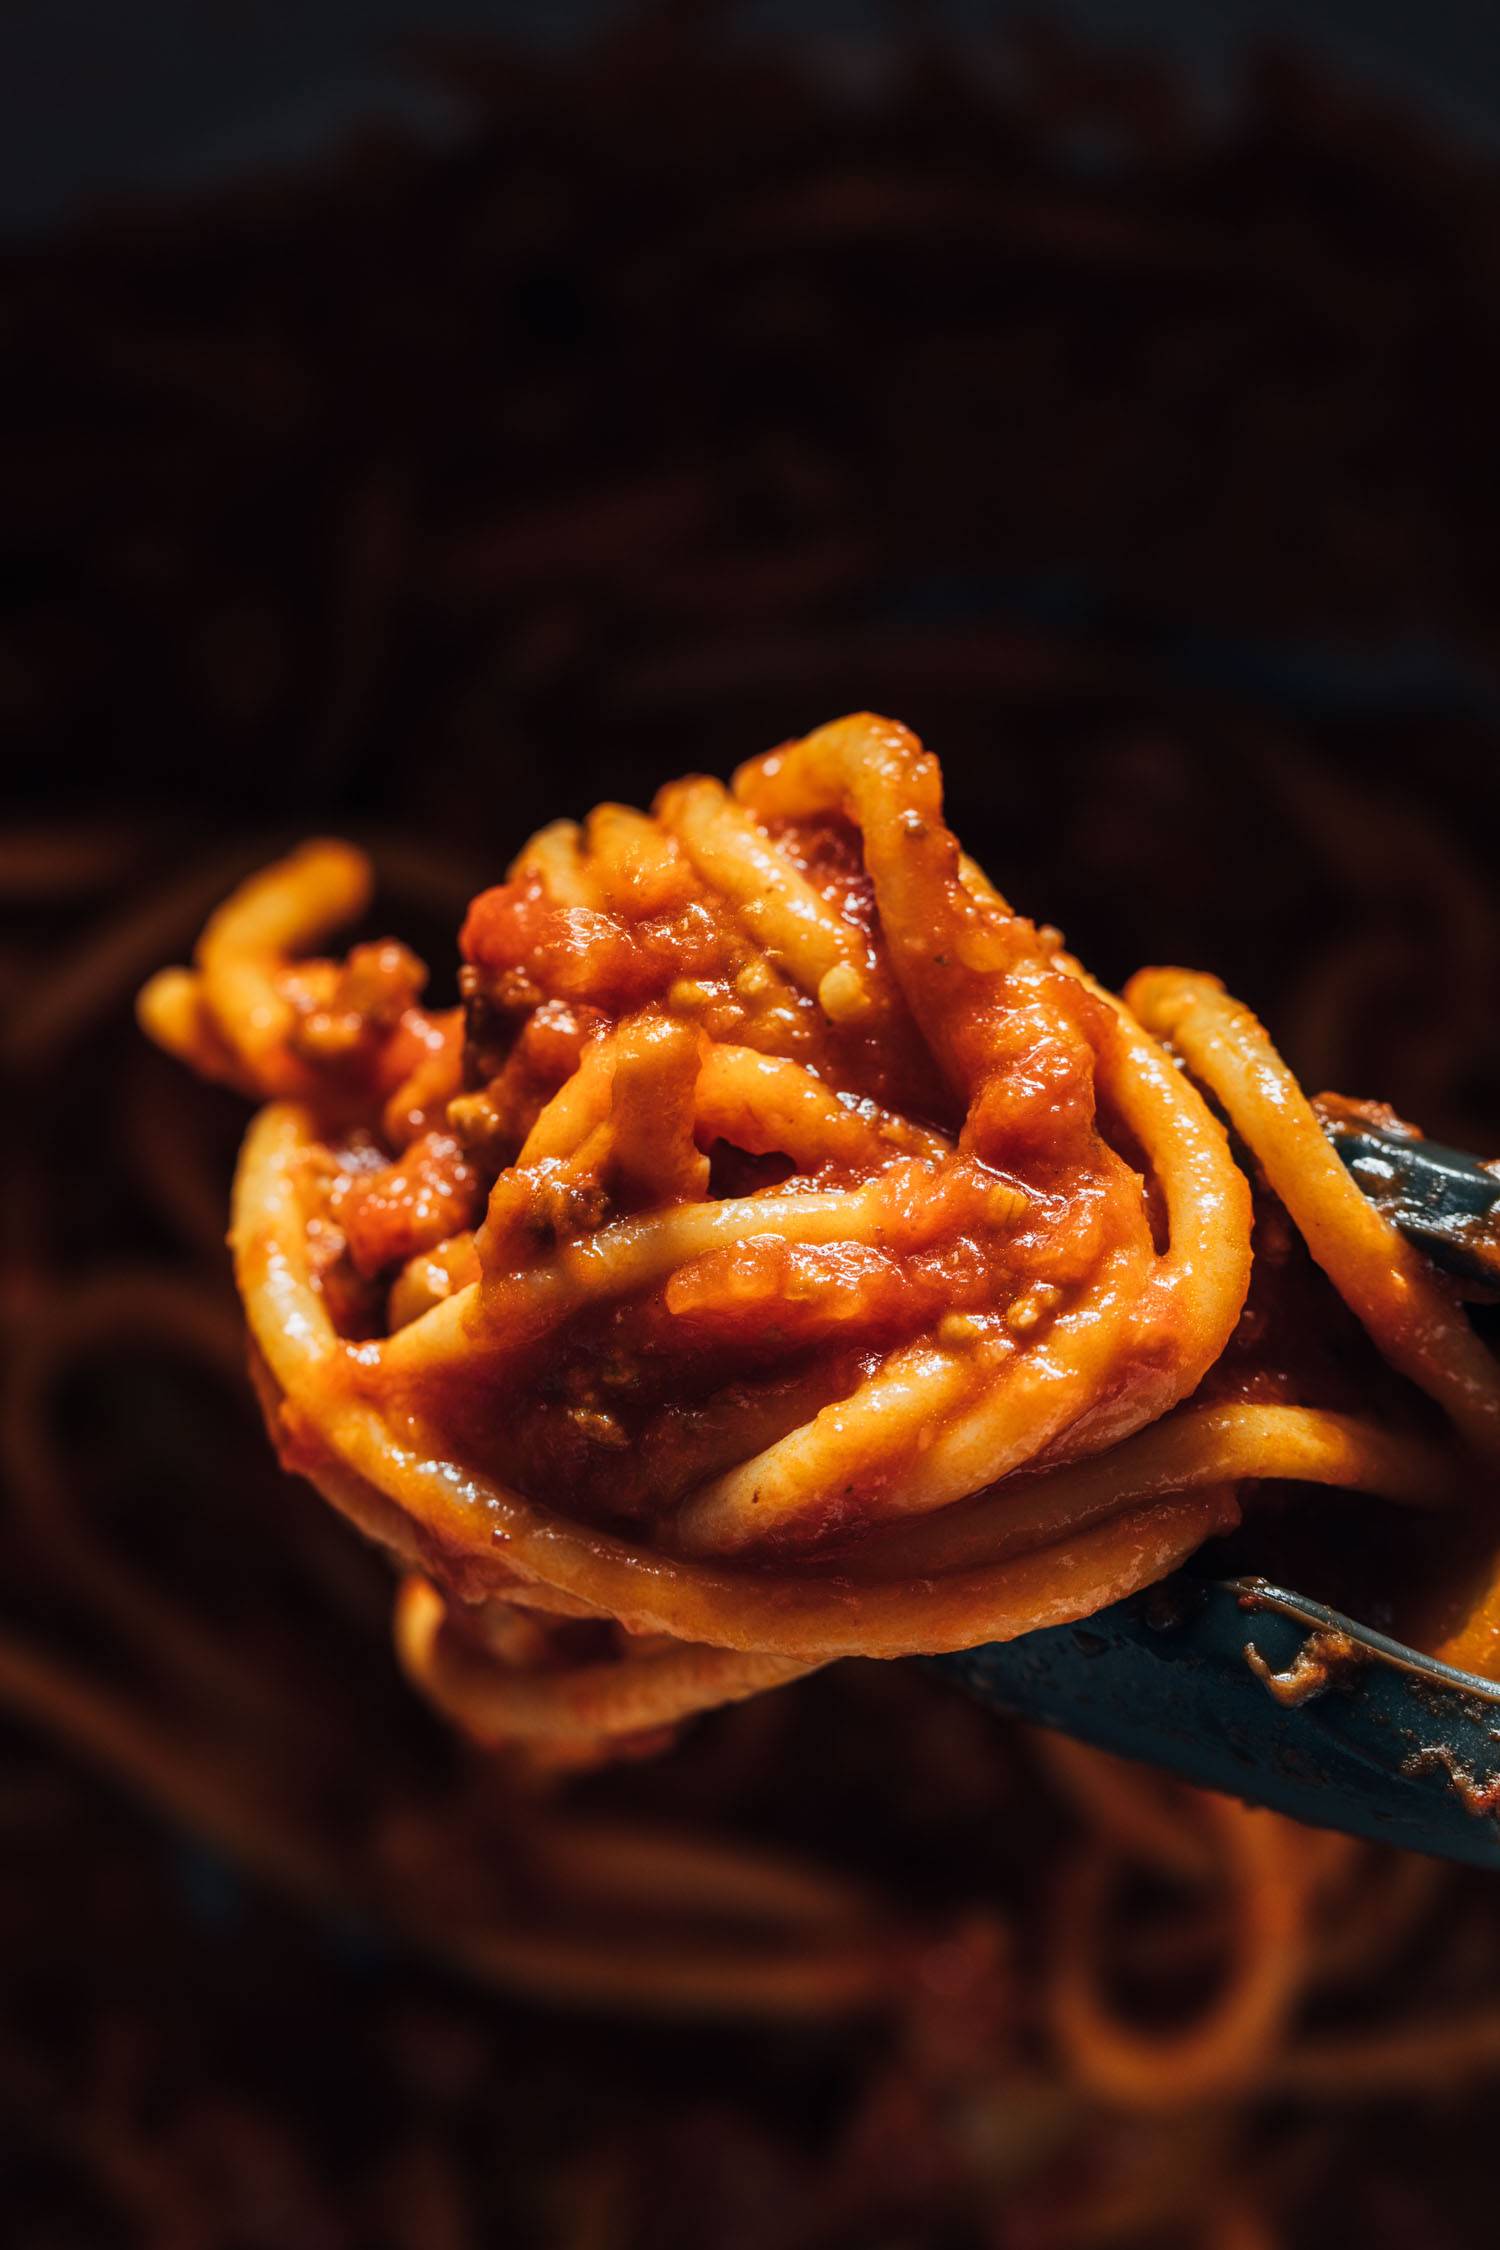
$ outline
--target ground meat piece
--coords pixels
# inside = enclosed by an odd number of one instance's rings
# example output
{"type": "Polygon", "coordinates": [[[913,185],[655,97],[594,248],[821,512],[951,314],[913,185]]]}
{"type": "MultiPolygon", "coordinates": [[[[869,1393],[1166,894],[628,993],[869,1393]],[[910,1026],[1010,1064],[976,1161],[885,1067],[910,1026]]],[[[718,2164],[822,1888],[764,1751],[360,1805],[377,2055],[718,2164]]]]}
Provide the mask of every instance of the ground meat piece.
{"type": "Polygon", "coordinates": [[[481,1182],[460,1141],[449,1133],[433,1131],[420,1136],[397,1160],[375,1171],[352,1176],[337,1201],[336,1218],[347,1239],[350,1257],[357,1272],[368,1278],[471,1226],[480,1212],[481,1182]]]}

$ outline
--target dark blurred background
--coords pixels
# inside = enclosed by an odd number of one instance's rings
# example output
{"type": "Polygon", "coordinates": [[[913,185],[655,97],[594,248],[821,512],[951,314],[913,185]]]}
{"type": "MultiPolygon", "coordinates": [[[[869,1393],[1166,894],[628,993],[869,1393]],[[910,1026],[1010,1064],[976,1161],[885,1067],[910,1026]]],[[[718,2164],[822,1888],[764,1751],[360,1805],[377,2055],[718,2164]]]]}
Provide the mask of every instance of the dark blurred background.
{"type": "MultiPolygon", "coordinates": [[[[16,1336],[127,1259],[208,1270],[237,1106],[200,1103],[203,1188],[152,1158],[192,1097],[139,1051],[131,987],[190,942],[229,875],[310,829],[345,828],[375,845],[391,923],[420,940],[445,988],[458,908],[542,819],[737,760],[852,706],[891,710],[943,756],[955,825],[1019,904],[1055,922],[1107,979],[1172,956],[1217,970],[1265,1012],[1301,1071],[1488,1151],[1499,1142],[1500,778],[1495,400],[1500,393],[1500,40],[1483,5],[1192,8],[1160,0],[1083,0],[1046,13],[954,6],[453,6],[13,0],[0,31],[0,739],[6,1314],[16,1336]]],[[[19,2241],[37,2245],[559,2242],[581,2249],[860,2240],[789,2223],[817,2137],[869,2056],[588,2026],[586,2049],[542,2012],[474,1998],[354,1930],[285,1912],[15,1724],[0,1757],[0,1910],[15,1974],[0,2003],[0,2095],[19,2241]],[[607,2181],[649,2140],[701,2185],[638,2229],[607,2181]],[[606,2185],[564,2225],[570,2152],[586,2143],[606,2185]]],[[[99,1382],[55,1385],[42,1486],[93,1493],[122,1542],[170,1588],[237,1582],[277,1501],[252,1423],[201,1416],[192,1388],[99,1382]],[[245,1479],[252,1535],[203,1532],[204,1490],[245,1479]],[[188,1518],[211,1559],[193,1580],[180,1553],[188,1518]]],[[[813,1827],[863,1857],[853,1807],[881,1787],[846,1747],[792,1757],[813,1827]]],[[[898,1886],[943,1858],[948,1811],[891,1789],[898,1886]]],[[[24,1622],[70,1656],[93,1652],[88,1610],[36,1595],[29,1559],[6,1574],[24,1622]]],[[[1012,2243],[994,2213],[978,2229],[916,2212],[878,2241],[1012,2243]]],[[[401,1731],[378,1624],[341,1669],[401,1731]]],[[[768,1780],[743,1807],[796,1828],[768,1780]]],[[[32,1404],[15,1487],[37,1492],[32,1404]]],[[[1380,2242],[1438,2242],[1423,2214],[1380,2242]]]]}
{"type": "MultiPolygon", "coordinates": [[[[495,867],[538,819],[738,757],[851,705],[889,707],[941,750],[962,829],[1112,977],[1146,957],[1191,950],[1269,1006],[1285,969],[1354,934],[1383,952],[1414,1051],[1389,1093],[1457,1130],[1480,1097],[1428,1062],[1430,946],[1375,925],[1433,915],[1406,821],[1437,850],[1482,856],[1493,829],[1496,561],[1492,491],[1497,269],[1491,39],[1464,10],[1320,23],[1294,46],[1250,25],[976,15],[933,7],[797,13],[680,4],[499,22],[330,11],[132,12],[132,32],[40,14],[7,154],[35,191],[6,260],[0,706],[15,797],[36,806],[85,788],[96,812],[176,823],[178,851],[234,826],[395,819],[495,867]]],[[[1316,994],[1285,1033],[1304,1068],[1356,1084],[1371,1058],[1316,994]]]]}
{"type": "MultiPolygon", "coordinates": [[[[543,47],[575,46],[621,12],[613,0],[439,0],[420,10],[409,0],[327,0],[294,9],[280,0],[232,0],[209,12],[187,0],[156,0],[125,15],[87,0],[13,0],[5,16],[6,77],[14,107],[0,159],[0,194],[6,216],[26,225],[63,216],[84,196],[142,185],[191,184],[274,157],[319,154],[331,134],[381,108],[431,122],[444,114],[401,67],[396,49],[413,28],[518,36],[543,47]]],[[[1052,26],[1091,45],[1142,48],[1170,57],[1209,102],[1228,97],[1250,46],[1269,37],[1289,40],[1342,74],[1420,106],[1441,125],[1478,142],[1494,141],[1500,107],[1500,46],[1483,0],[1439,0],[1417,11],[1396,0],[1326,0],[1312,9],[1283,0],[1224,0],[1209,10],[1185,0],[1060,0],[1045,13],[1052,26]]],[[[887,0],[746,0],[732,12],[742,34],[790,38],[831,78],[880,73],[914,11],[887,0]]],[[[925,19],[974,51],[1004,31],[1013,11],[972,0],[931,0],[925,19]]]]}

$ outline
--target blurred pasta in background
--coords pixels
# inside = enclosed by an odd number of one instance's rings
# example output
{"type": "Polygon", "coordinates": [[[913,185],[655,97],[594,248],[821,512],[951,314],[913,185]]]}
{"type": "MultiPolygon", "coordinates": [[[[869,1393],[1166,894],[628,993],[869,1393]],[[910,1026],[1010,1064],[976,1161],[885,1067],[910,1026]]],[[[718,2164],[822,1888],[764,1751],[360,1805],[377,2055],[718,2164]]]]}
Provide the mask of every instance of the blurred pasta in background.
{"type": "Polygon", "coordinates": [[[1107,62],[1033,31],[993,80],[915,31],[878,103],[840,104],[785,56],[737,50],[696,19],[653,15],[576,58],[427,54],[472,121],[451,148],[370,138],[322,166],[183,202],[107,210],[40,251],[7,252],[1,709],[10,746],[0,876],[3,1108],[0,2135],[15,2239],[34,2245],[557,2245],[559,2250],[827,2250],[881,2244],[1249,2250],[1333,2239],[1440,2250],[1488,2241],[1488,2132],[1500,2083],[1500,1920],[1483,1879],[1345,1844],[1000,1728],[909,1669],[851,1664],[697,1724],[669,1756],[554,1787],[471,1749],[428,1715],[396,1670],[385,1569],[269,1457],[245,1375],[222,1231],[241,1105],[184,1077],[138,1036],[131,1001],[235,880],[312,828],[336,826],[372,851],[387,925],[442,964],[463,908],[543,818],[709,768],[850,704],[898,708],[944,749],[954,826],[1113,983],[1143,959],[1196,959],[1271,1016],[1305,1079],[1383,1098],[1458,1145],[1494,1147],[1498,1100],[1493,517],[1480,479],[1496,376],[1494,167],[1284,59],[1266,58],[1213,127],[1161,64],[1107,62]]]}

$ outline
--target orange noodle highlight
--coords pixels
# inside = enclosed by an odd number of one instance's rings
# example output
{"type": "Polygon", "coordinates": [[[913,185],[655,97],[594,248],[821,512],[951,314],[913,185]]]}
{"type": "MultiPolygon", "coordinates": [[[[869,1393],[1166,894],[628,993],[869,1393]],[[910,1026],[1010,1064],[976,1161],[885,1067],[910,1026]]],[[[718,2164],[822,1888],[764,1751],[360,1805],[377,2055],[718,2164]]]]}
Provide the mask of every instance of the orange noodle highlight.
{"type": "Polygon", "coordinates": [[[1500,1447],[1500,1377],[1453,1292],[1358,1193],[1258,1023],[1206,977],[1148,970],[1116,1001],[988,883],[944,824],[938,764],[902,726],[860,714],[749,762],[727,788],[701,777],[664,788],[650,816],[614,805],[544,830],[467,913],[460,1009],[428,1009],[421,963],[392,940],[324,959],[313,951],[369,902],[366,864],[348,845],[314,843],[244,885],[210,920],[193,969],[159,974],[139,1002],[147,1031],[198,1070],[264,1099],[239,1163],[231,1238],[267,1414],[284,1457],[403,1564],[397,1648],[411,1678],[478,1739],[557,1766],[650,1747],[682,1719],[843,1656],[941,1652],[1074,1619],[1161,1577],[1238,1518],[1253,1481],[1345,1485],[1421,1507],[1459,1499],[1474,1455],[1500,1447]],[[1256,1210],[1279,1207],[1383,1356],[1447,1417],[1376,1416],[1272,1382],[1244,1339],[1256,1210]]]}

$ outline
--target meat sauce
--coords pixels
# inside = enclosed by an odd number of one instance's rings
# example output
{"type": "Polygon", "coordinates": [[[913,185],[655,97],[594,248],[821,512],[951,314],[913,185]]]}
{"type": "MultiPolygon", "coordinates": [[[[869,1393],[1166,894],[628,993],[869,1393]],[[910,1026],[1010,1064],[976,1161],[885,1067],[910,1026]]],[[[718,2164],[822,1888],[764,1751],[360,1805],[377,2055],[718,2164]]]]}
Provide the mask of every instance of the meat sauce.
{"type": "MultiPolygon", "coordinates": [[[[856,829],[842,819],[766,823],[779,848],[858,939],[866,968],[858,979],[825,978],[816,1000],[780,970],[670,843],[637,816],[605,806],[593,823],[641,823],[613,835],[611,895],[560,902],[568,870],[527,863],[472,902],[461,932],[462,1019],[424,1016],[410,989],[392,1027],[388,984],[381,1141],[351,1134],[333,1155],[321,1210],[324,1290],[346,1335],[372,1336],[473,1278],[472,1227],[491,1274],[628,1213],[634,1199],[618,1165],[608,1193],[574,1190],[560,1165],[543,1191],[527,1170],[512,1234],[495,1183],[518,1158],[543,1109],[613,1024],[642,1012],[734,1046],[810,1065],[859,1123],[888,1112],[912,1121],[914,1141],[956,1138],[963,1120],[900,994],[884,950],[856,829]]],[[[855,1387],[893,1346],[933,1324],[948,1348],[996,1328],[996,1296],[1005,1304],[1003,1340],[1020,1343],[1096,1268],[1109,1243],[1107,1207],[1060,1153],[1093,1086],[1088,1045],[1018,1010],[1013,1061],[966,1130],[986,1155],[948,1167],[938,1185],[920,1166],[883,1204],[879,1240],[804,1244],[753,1234],[683,1264],[663,1286],[579,1315],[529,1348],[519,1312],[491,1381],[481,1355],[425,1401],[492,1472],[608,1527],[651,1520],[693,1484],[855,1387]]],[[[788,1151],[717,1135],[702,1149],[710,1198],[859,1184],[861,1164],[831,1156],[802,1167],[788,1151]]]]}

